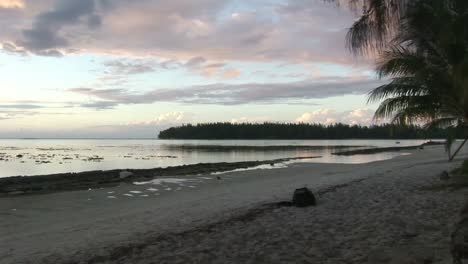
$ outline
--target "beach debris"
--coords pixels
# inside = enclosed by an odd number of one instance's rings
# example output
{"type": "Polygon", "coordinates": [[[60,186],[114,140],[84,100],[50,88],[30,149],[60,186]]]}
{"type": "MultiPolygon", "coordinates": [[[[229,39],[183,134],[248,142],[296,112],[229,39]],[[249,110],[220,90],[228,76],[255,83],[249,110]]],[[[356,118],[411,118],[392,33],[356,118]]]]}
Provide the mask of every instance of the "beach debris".
{"type": "Polygon", "coordinates": [[[99,162],[100,162],[105,159],[102,157],[100,157],[96,155],[93,156],[84,158],[83,161],[99,162]]]}
{"type": "Polygon", "coordinates": [[[17,156],[16,154],[16,158],[23,158],[23,155],[22,154],[18,154],[17,156]]]}
{"type": "Polygon", "coordinates": [[[221,177],[219,176],[216,177],[217,180],[221,180],[221,177]]]}
{"type": "Polygon", "coordinates": [[[312,206],[316,205],[316,200],[314,195],[311,190],[305,187],[304,188],[300,188],[295,190],[293,196],[293,204],[297,207],[303,207],[312,206]]]}
{"type": "Polygon", "coordinates": [[[119,174],[120,179],[124,179],[129,177],[133,175],[133,173],[129,171],[128,171],[124,170],[126,171],[121,171],[119,174]]]}
{"type": "Polygon", "coordinates": [[[445,181],[449,180],[450,178],[450,176],[448,172],[447,171],[443,171],[439,176],[440,180],[445,181]]]}

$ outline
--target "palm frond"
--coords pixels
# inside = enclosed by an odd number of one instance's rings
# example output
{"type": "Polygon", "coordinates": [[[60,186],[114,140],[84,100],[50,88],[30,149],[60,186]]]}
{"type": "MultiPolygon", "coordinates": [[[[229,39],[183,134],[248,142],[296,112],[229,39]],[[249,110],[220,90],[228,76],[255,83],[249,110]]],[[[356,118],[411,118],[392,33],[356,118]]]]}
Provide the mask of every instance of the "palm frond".
{"type": "Polygon", "coordinates": [[[375,102],[380,101],[386,98],[398,96],[421,96],[426,94],[427,92],[422,85],[413,78],[408,78],[403,77],[399,78],[395,78],[389,83],[376,88],[369,93],[368,99],[368,103],[372,103],[375,102]]]}

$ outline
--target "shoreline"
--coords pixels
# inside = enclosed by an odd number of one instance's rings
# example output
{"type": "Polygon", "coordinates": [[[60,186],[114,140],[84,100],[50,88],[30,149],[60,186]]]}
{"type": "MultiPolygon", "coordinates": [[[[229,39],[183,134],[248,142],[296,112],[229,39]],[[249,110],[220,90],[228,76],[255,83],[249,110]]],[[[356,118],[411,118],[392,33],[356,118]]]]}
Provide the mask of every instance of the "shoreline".
{"type": "MultiPolygon", "coordinates": [[[[83,190],[110,187],[115,187],[123,183],[130,183],[138,181],[148,181],[158,177],[171,176],[182,176],[204,174],[221,173],[233,171],[240,169],[248,169],[263,165],[271,165],[298,160],[312,159],[321,158],[321,156],[311,156],[309,157],[295,157],[279,159],[258,161],[203,163],[175,166],[151,168],[152,169],[120,169],[89,171],[62,173],[32,176],[18,176],[4,177],[0,178],[0,198],[5,196],[18,195],[43,194],[55,192],[83,190]]],[[[426,146],[436,146],[443,143],[429,141],[421,145],[413,146],[389,147],[362,148],[366,146],[250,146],[211,146],[207,145],[195,146],[171,146],[177,148],[183,148],[189,150],[193,149],[222,150],[234,148],[236,150],[253,150],[265,148],[269,150],[277,150],[285,148],[312,149],[318,148],[337,149],[344,149],[353,147],[360,148],[356,150],[335,152],[331,155],[343,156],[368,155],[389,152],[396,152],[404,150],[411,150],[422,149],[426,146]]]]}
{"type": "Polygon", "coordinates": [[[332,153],[333,155],[342,156],[364,155],[375,154],[389,152],[397,152],[407,150],[411,150],[424,149],[424,147],[429,146],[438,146],[443,145],[446,143],[442,142],[429,141],[420,145],[412,146],[382,147],[372,148],[360,149],[348,151],[344,151],[332,153]]]}
{"type": "Polygon", "coordinates": [[[187,165],[165,167],[161,167],[150,169],[121,169],[79,172],[75,173],[63,173],[46,175],[30,176],[16,176],[0,178],[0,199],[7,196],[18,195],[44,194],[56,192],[84,190],[108,187],[115,187],[123,183],[131,183],[139,181],[149,181],[159,177],[176,176],[184,176],[234,171],[238,169],[248,169],[263,165],[268,165],[272,166],[276,164],[298,160],[321,158],[318,156],[310,156],[308,157],[295,157],[279,159],[259,161],[231,162],[209,163],[202,163],[187,165]]]}
{"type": "MultiPolygon", "coordinates": [[[[45,263],[185,263],[189,262],[252,263],[277,263],[281,261],[317,263],[362,263],[370,257],[378,259],[392,245],[423,246],[425,241],[435,241],[429,252],[435,252],[440,258],[449,256],[448,246],[451,228],[456,219],[456,214],[468,193],[465,188],[451,192],[443,190],[437,192],[421,191],[422,187],[440,182],[438,173],[457,167],[468,154],[465,148],[456,162],[448,163],[442,146],[432,146],[414,152],[410,159],[402,157],[365,164],[340,164],[298,163],[282,169],[234,172],[223,175],[222,180],[210,179],[200,181],[194,190],[184,186],[180,191],[176,191],[177,184],[167,184],[174,190],[151,193],[148,187],[161,189],[163,185],[136,186],[128,184],[96,190],[62,192],[36,196],[29,195],[0,198],[0,213],[4,221],[0,221],[0,244],[7,246],[0,249],[0,257],[6,263],[27,263],[33,259],[45,263]],[[292,190],[308,185],[318,197],[318,206],[301,209],[293,207],[277,207],[271,205],[291,198],[292,190]],[[136,190],[145,195],[123,196],[131,190],[136,190]],[[118,199],[107,199],[110,192],[118,199]]],[[[382,261],[368,263],[388,263],[382,261]]]]}

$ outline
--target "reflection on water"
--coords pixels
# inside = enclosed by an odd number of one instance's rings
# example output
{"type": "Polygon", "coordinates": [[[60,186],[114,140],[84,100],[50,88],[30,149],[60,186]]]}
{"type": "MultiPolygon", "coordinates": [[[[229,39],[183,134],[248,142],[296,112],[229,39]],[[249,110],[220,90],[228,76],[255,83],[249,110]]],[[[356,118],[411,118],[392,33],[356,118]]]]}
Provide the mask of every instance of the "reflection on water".
{"type": "Polygon", "coordinates": [[[296,157],[323,156],[311,162],[336,163],[362,163],[392,158],[403,153],[384,153],[372,155],[363,155],[347,157],[331,155],[333,152],[361,148],[365,146],[382,147],[418,145],[425,142],[421,140],[401,140],[399,144],[393,140],[255,140],[242,141],[226,140],[205,141],[201,140],[61,140],[0,140],[0,177],[23,175],[39,175],[57,173],[130,168],[149,168],[175,166],[187,164],[263,160],[296,157]],[[212,146],[225,146],[220,148],[212,146]],[[341,148],[335,146],[347,146],[341,148]],[[232,148],[228,146],[238,146],[232,148]]]}
{"type": "Polygon", "coordinates": [[[384,153],[379,153],[367,155],[342,156],[328,155],[322,156],[321,158],[313,159],[309,159],[294,161],[297,162],[302,162],[325,163],[338,163],[355,164],[359,164],[372,162],[391,159],[400,156],[410,155],[410,153],[398,152],[388,152],[384,153]]]}

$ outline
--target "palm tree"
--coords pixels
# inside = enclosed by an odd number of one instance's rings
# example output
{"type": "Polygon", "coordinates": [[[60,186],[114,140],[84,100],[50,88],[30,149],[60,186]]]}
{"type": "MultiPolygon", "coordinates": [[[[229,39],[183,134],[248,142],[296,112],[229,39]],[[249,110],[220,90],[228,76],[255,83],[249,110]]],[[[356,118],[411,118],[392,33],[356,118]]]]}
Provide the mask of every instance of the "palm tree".
{"type": "MultiPolygon", "coordinates": [[[[405,123],[419,123],[424,122],[428,126],[468,126],[468,0],[425,0],[417,1],[407,5],[407,9],[388,48],[382,53],[378,63],[377,71],[381,77],[391,77],[391,82],[375,89],[370,93],[369,102],[382,101],[375,114],[375,118],[392,118],[392,122],[405,123]]],[[[467,141],[467,138],[450,159],[451,161],[467,141]]]]}
{"type": "Polygon", "coordinates": [[[386,47],[387,44],[397,30],[400,20],[404,15],[410,2],[413,3],[421,0],[323,0],[325,1],[347,6],[352,10],[361,15],[359,19],[353,24],[348,33],[347,38],[347,46],[355,55],[366,55],[369,53],[377,53],[386,47]]]}

